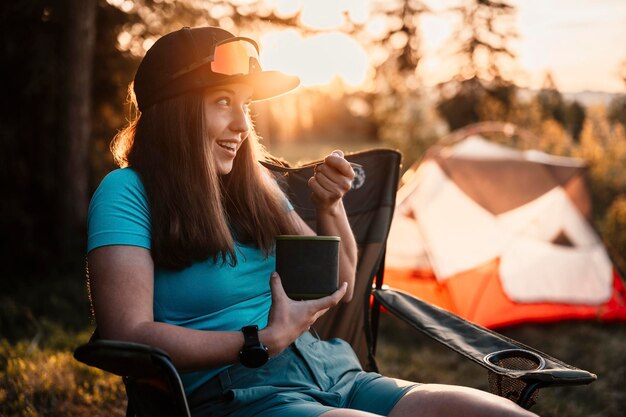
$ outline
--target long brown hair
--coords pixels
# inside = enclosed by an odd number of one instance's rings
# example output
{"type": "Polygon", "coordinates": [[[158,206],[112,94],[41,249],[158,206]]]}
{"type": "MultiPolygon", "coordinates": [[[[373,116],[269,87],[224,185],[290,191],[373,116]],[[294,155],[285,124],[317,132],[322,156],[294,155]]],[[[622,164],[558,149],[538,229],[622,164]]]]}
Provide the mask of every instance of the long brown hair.
{"type": "Polygon", "coordinates": [[[230,175],[219,176],[209,153],[209,142],[205,125],[202,91],[196,91],[160,102],[140,113],[113,140],[111,148],[118,165],[132,167],[139,175],[145,188],[150,208],[152,228],[152,256],[156,266],[171,269],[182,269],[194,262],[211,258],[233,265],[237,263],[235,241],[258,246],[266,256],[271,252],[275,235],[295,233],[295,227],[287,216],[285,199],[276,183],[258,162],[266,153],[253,129],[238,151],[230,175]]]}

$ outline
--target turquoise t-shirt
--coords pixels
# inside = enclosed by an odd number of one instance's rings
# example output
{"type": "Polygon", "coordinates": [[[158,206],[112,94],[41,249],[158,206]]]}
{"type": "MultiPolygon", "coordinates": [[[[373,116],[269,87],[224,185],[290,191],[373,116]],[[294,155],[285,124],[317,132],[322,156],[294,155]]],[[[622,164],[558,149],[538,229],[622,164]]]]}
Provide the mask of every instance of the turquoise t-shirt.
{"type": "MultiPolygon", "coordinates": [[[[245,325],[257,324],[261,329],[267,326],[268,315],[271,304],[271,293],[269,283],[270,274],[275,270],[275,256],[264,258],[263,252],[254,247],[237,244],[237,265],[233,267],[209,260],[195,263],[187,268],[176,271],[155,268],[154,287],[154,320],[193,329],[208,330],[239,331],[245,325]]],[[[144,188],[137,173],[131,167],[113,171],[105,177],[92,197],[88,217],[88,251],[107,245],[131,245],[151,249],[151,222],[149,208],[144,188]]],[[[226,367],[180,374],[187,395],[226,367]]]]}

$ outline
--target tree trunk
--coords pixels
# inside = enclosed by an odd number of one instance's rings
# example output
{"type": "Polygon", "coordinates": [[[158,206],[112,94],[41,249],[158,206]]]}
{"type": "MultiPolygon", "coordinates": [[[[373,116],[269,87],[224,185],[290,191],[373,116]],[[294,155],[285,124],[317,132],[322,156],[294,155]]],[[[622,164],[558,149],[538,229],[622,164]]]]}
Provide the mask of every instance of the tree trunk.
{"type": "Polygon", "coordinates": [[[58,191],[60,202],[59,228],[58,230],[62,253],[75,257],[75,249],[85,241],[85,224],[88,202],[89,164],[89,148],[91,129],[91,104],[93,61],[96,33],[96,12],[97,0],[68,0],[67,29],[65,43],[66,51],[65,55],[66,63],[65,79],[66,95],[63,123],[63,137],[59,140],[64,143],[65,154],[59,158],[60,168],[60,187],[58,191]]]}

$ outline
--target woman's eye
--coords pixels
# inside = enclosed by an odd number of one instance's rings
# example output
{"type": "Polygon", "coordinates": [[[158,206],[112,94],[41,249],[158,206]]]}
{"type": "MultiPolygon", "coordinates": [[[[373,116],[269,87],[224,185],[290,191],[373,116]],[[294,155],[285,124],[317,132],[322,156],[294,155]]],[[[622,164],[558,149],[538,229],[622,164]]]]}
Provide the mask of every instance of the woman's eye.
{"type": "Polygon", "coordinates": [[[225,97],[218,99],[216,103],[219,105],[223,105],[226,106],[230,105],[230,99],[225,97]]]}

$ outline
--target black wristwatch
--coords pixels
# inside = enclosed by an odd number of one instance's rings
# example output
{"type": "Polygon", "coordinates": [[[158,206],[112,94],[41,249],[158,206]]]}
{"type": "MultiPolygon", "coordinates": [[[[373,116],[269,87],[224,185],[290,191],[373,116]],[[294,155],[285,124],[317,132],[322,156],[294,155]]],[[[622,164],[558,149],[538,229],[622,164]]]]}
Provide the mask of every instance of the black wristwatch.
{"type": "Polygon", "coordinates": [[[250,325],[242,328],[241,330],[244,336],[244,345],[239,354],[239,358],[242,365],[251,368],[256,368],[265,364],[269,358],[268,349],[261,342],[259,338],[257,325],[250,325]]]}

